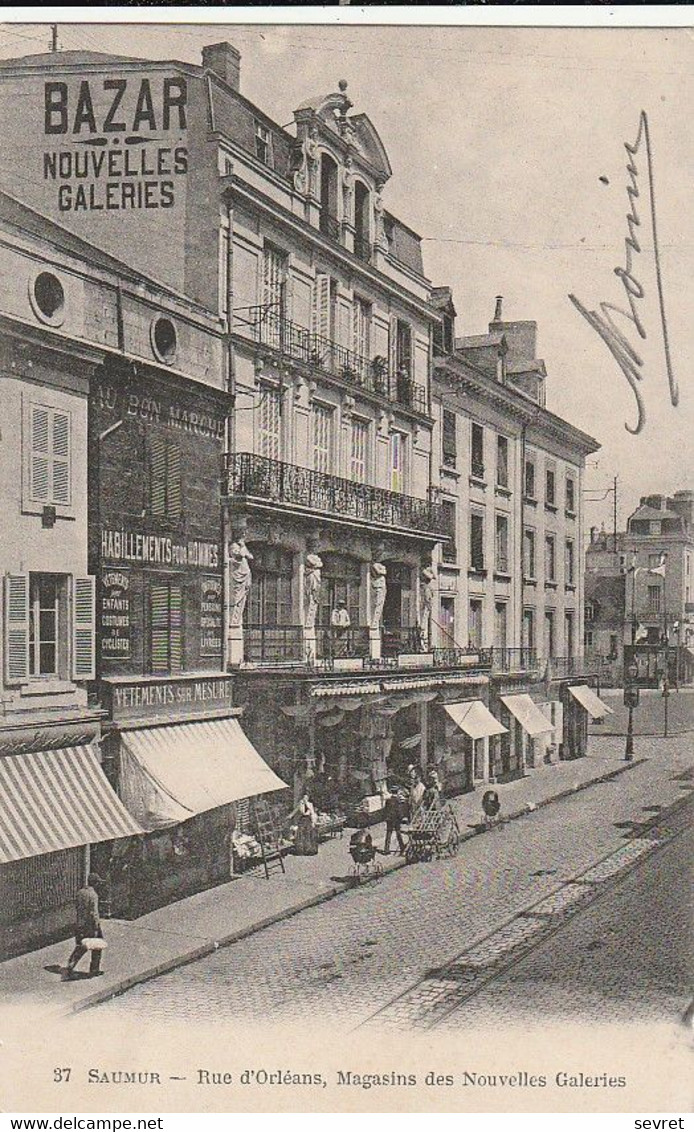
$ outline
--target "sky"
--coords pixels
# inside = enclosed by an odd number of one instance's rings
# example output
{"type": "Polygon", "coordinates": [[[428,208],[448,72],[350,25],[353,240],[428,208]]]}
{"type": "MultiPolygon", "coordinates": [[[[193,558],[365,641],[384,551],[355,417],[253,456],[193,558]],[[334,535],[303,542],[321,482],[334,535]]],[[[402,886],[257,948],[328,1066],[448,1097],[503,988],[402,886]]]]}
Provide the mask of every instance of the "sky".
{"type": "MultiPolygon", "coordinates": [[[[642,495],[694,487],[694,350],[693,346],[694,146],[694,41],[691,29],[601,29],[251,25],[176,26],[59,25],[59,46],[199,63],[202,45],[227,39],[242,52],[241,92],[282,125],[292,122],[294,108],[311,95],[329,93],[345,78],[355,111],[369,114],[389,154],[394,173],[383,194],[386,207],[423,236],[425,272],[434,284],[452,286],[457,312],[457,334],[482,333],[493,315],[495,295],[504,295],[504,319],[536,319],[540,354],[547,366],[547,407],[596,438],[603,447],[589,462],[586,478],[587,525],[612,527],[612,483],[617,475],[618,526],[622,527],[642,495]],[[625,285],[614,271],[626,265],[628,184],[639,189],[633,207],[640,222],[627,287],[640,293],[634,304],[644,337],[620,314],[611,316],[642,363],[637,369],[645,419],[638,436],[626,430],[637,422],[636,401],[629,383],[603,338],[568,297],[572,293],[589,314],[605,302],[629,308],[625,285]],[[666,323],[672,380],[679,388],[679,405],[672,406],[662,324],[666,323]],[[641,112],[648,119],[652,192],[643,135],[637,147],[641,112]],[[652,203],[655,207],[660,267],[660,294],[653,248],[652,203]],[[628,174],[626,142],[637,148],[628,174]]],[[[13,24],[0,26],[0,58],[47,50],[51,33],[46,25],[13,24]]]]}

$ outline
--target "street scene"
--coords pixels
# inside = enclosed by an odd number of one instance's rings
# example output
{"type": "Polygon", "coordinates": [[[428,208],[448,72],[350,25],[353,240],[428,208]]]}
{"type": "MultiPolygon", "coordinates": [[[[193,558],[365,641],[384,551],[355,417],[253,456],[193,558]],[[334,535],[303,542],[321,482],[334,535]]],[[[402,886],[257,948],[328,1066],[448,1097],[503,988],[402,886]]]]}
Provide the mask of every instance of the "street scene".
{"type": "Polygon", "coordinates": [[[668,1028],[675,1046],[692,1030],[691,818],[694,781],[694,506],[691,398],[686,384],[690,278],[677,198],[687,71],[684,38],[626,30],[609,44],[599,31],[336,27],[142,24],[6,24],[0,34],[0,500],[0,973],[7,1010],[32,1028],[58,1024],[70,1042],[85,1025],[115,1035],[138,1027],[224,1026],[284,1036],[322,1027],[374,1043],[475,1030],[613,1025],[668,1028]]]}

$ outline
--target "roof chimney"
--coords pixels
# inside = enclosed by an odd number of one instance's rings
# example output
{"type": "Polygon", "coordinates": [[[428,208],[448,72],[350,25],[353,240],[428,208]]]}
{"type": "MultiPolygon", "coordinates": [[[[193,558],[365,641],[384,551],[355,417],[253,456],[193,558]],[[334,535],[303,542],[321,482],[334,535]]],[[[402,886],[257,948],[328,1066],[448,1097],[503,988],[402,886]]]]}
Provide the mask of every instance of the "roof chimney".
{"type": "Polygon", "coordinates": [[[502,308],[503,296],[498,295],[496,298],[496,304],[494,317],[493,322],[500,322],[502,319],[502,308]]]}
{"type": "Polygon", "coordinates": [[[202,50],[202,64],[205,69],[211,71],[219,77],[230,87],[235,91],[240,92],[240,72],[241,54],[233,45],[227,42],[220,43],[204,46],[202,50]]]}

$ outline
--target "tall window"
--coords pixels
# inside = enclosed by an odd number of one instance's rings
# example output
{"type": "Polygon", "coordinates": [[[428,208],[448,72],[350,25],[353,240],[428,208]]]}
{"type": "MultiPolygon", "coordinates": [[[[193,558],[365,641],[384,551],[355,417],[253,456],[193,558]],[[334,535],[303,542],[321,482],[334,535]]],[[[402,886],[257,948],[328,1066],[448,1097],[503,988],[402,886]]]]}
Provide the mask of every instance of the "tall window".
{"type": "Polygon", "coordinates": [[[266,243],[263,255],[263,320],[261,324],[265,332],[262,340],[272,345],[281,346],[281,323],[287,316],[287,297],[288,257],[286,253],[266,243]]]}
{"type": "Polygon", "coordinates": [[[523,555],[523,562],[524,576],[529,579],[534,579],[536,576],[536,540],[535,531],[530,528],[526,528],[524,532],[523,555]]]}
{"type": "Polygon", "coordinates": [[[555,654],[555,615],[554,611],[545,611],[545,655],[552,658],[555,654]]]}
{"type": "Polygon", "coordinates": [[[56,575],[44,574],[31,574],[30,579],[29,657],[29,673],[32,677],[47,676],[59,676],[60,670],[59,642],[64,635],[61,631],[60,621],[61,611],[61,580],[56,575]]]}
{"type": "Polygon", "coordinates": [[[509,567],[509,523],[507,515],[496,514],[495,537],[496,571],[503,573],[508,573],[509,567]]]}
{"type": "Polygon", "coordinates": [[[444,409],[442,419],[442,459],[444,467],[455,468],[457,464],[457,455],[456,414],[449,410],[444,409]]]}
{"type": "Polygon", "coordinates": [[[259,418],[259,451],[260,455],[276,460],[281,459],[281,393],[278,389],[267,387],[262,392],[258,410],[259,418]]]}
{"type": "Polygon", "coordinates": [[[355,181],[354,198],[355,254],[360,258],[368,261],[370,257],[370,198],[368,190],[362,182],[355,181]]]}
{"type": "Polygon", "coordinates": [[[151,434],[149,438],[149,508],[151,516],[174,522],[180,520],[182,513],[182,478],[180,450],[176,439],[161,434],[151,434]]]}
{"type": "Polygon", "coordinates": [[[396,369],[398,377],[403,377],[410,380],[412,376],[412,364],[413,360],[412,343],[412,329],[408,322],[398,319],[396,325],[396,369]]]}
{"type": "Polygon", "coordinates": [[[292,589],[293,557],[291,553],[279,547],[267,545],[255,545],[250,548],[254,556],[252,578],[252,584],[249,600],[249,624],[257,626],[272,627],[292,624],[292,589]]]}
{"type": "Polygon", "coordinates": [[[497,438],[497,455],[496,482],[499,487],[508,488],[508,439],[500,434],[497,438]]]}
{"type": "Polygon", "coordinates": [[[400,493],[407,493],[407,435],[394,430],[390,435],[390,490],[400,493]]]}
{"type": "Polygon", "coordinates": [[[326,153],[322,153],[321,158],[321,176],[320,180],[321,208],[319,225],[321,232],[334,240],[339,240],[338,201],[338,186],[337,167],[335,161],[326,153]]]}
{"type": "Polygon", "coordinates": [[[327,474],[331,474],[333,467],[333,412],[329,407],[314,403],[312,411],[313,429],[313,464],[314,470],[327,474]]]}
{"type": "Polygon", "coordinates": [[[468,643],[471,648],[481,648],[483,639],[483,605],[481,599],[471,599],[469,605],[468,636],[468,643]]]}
{"type": "Polygon", "coordinates": [[[548,506],[556,506],[556,482],[555,471],[547,467],[545,475],[546,480],[545,493],[545,501],[548,506]]]}
{"type": "Polygon", "coordinates": [[[181,672],[183,668],[183,598],[181,584],[162,581],[151,582],[149,595],[150,661],[150,672],[154,675],[166,675],[181,672]]]}
{"type": "Polygon", "coordinates": [[[470,568],[479,572],[484,570],[484,517],[482,513],[476,512],[470,513],[470,568]]]}
{"type": "Polygon", "coordinates": [[[567,539],[565,543],[565,585],[575,585],[575,564],[574,545],[573,541],[567,539]]]}
{"type": "Polygon", "coordinates": [[[524,493],[526,498],[530,500],[535,500],[535,466],[533,460],[526,460],[524,472],[524,493]]]}
{"type": "Polygon", "coordinates": [[[455,562],[457,558],[456,536],[457,518],[456,505],[454,501],[450,500],[442,500],[442,510],[445,529],[450,537],[442,543],[442,558],[444,562],[455,562]]]}
{"type": "Polygon", "coordinates": [[[554,535],[547,535],[545,538],[545,582],[556,582],[556,544],[554,535]]]}
{"type": "Polygon", "coordinates": [[[271,135],[269,129],[261,123],[256,121],[255,126],[255,140],[256,156],[263,164],[272,165],[271,135]]]}
{"type": "Polygon", "coordinates": [[[55,505],[69,505],[71,500],[71,469],[70,416],[68,412],[33,404],[30,408],[29,498],[34,502],[55,505]]]}
{"type": "Polygon", "coordinates": [[[565,614],[565,643],[564,641],[565,653],[568,656],[573,656],[575,652],[575,621],[573,612],[567,611],[565,614]]]}
{"type": "Polygon", "coordinates": [[[523,613],[523,647],[531,650],[535,648],[535,612],[531,609],[525,609],[523,613]]]}
{"type": "Polygon", "coordinates": [[[440,604],[440,626],[442,637],[442,647],[455,647],[455,599],[451,597],[442,597],[440,604]]]}
{"type": "Polygon", "coordinates": [[[507,647],[507,619],[508,607],[506,602],[495,602],[495,646],[504,649],[507,647]]]}
{"type": "Polygon", "coordinates": [[[484,431],[482,426],[474,422],[471,424],[471,475],[476,478],[480,479],[484,479],[484,431]]]}
{"type": "Polygon", "coordinates": [[[364,420],[353,418],[351,432],[350,471],[350,476],[353,482],[366,483],[368,478],[369,430],[369,423],[364,420]]]}
{"type": "Polygon", "coordinates": [[[361,579],[361,563],[349,556],[330,552],[320,555],[323,561],[322,582],[318,619],[319,626],[330,627],[331,615],[340,602],[345,601],[352,628],[360,625],[361,579]]]}
{"type": "Polygon", "coordinates": [[[369,360],[371,348],[370,342],[372,310],[372,305],[359,297],[355,297],[353,307],[353,350],[361,358],[369,360]]]}
{"type": "Polygon", "coordinates": [[[566,503],[565,510],[570,513],[575,513],[575,483],[572,477],[567,476],[566,481],[566,503]]]}
{"type": "Polygon", "coordinates": [[[661,607],[661,585],[648,585],[648,611],[651,613],[660,613],[661,607]]]}

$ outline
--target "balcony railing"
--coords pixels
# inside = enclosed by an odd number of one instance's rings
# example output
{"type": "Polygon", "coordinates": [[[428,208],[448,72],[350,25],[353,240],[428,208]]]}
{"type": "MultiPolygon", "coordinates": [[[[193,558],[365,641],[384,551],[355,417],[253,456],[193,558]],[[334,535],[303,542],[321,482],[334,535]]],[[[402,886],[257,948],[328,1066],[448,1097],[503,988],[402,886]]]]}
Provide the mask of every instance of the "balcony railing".
{"type": "Polygon", "coordinates": [[[506,648],[500,647],[492,647],[492,672],[503,674],[510,674],[528,672],[538,669],[537,650],[521,647],[506,648]]]}
{"type": "Polygon", "coordinates": [[[249,453],[236,453],[226,457],[226,489],[230,496],[255,498],[276,504],[295,505],[313,512],[375,523],[392,528],[421,532],[444,539],[447,531],[441,504],[431,500],[417,498],[249,453]]]}
{"type": "Polygon", "coordinates": [[[457,647],[433,648],[434,663],[435,667],[470,667],[489,668],[492,664],[492,648],[479,648],[469,647],[465,648],[457,647]]]}
{"type": "Polygon", "coordinates": [[[253,307],[235,312],[234,327],[235,332],[318,371],[332,375],[354,387],[375,394],[424,414],[428,413],[427,389],[410,379],[408,371],[391,374],[387,358],[383,356],[368,358],[324,336],[310,331],[266,307],[253,307]]]}
{"type": "Polygon", "coordinates": [[[594,657],[578,656],[568,656],[566,657],[553,657],[548,660],[548,675],[550,679],[560,679],[569,677],[598,675],[601,667],[594,657]]]}
{"type": "Polygon", "coordinates": [[[247,663],[257,664],[278,665],[302,662],[304,658],[303,631],[302,626],[272,626],[248,625],[244,632],[244,654],[247,663]]]}
{"type": "Polygon", "coordinates": [[[387,657],[399,656],[401,654],[413,654],[422,651],[422,636],[418,627],[388,627],[384,626],[382,630],[382,656],[387,657]]]}
{"type": "Polygon", "coordinates": [[[339,658],[364,659],[369,656],[370,648],[370,635],[368,627],[332,628],[324,628],[318,627],[316,631],[316,655],[319,660],[332,661],[339,658]]]}

